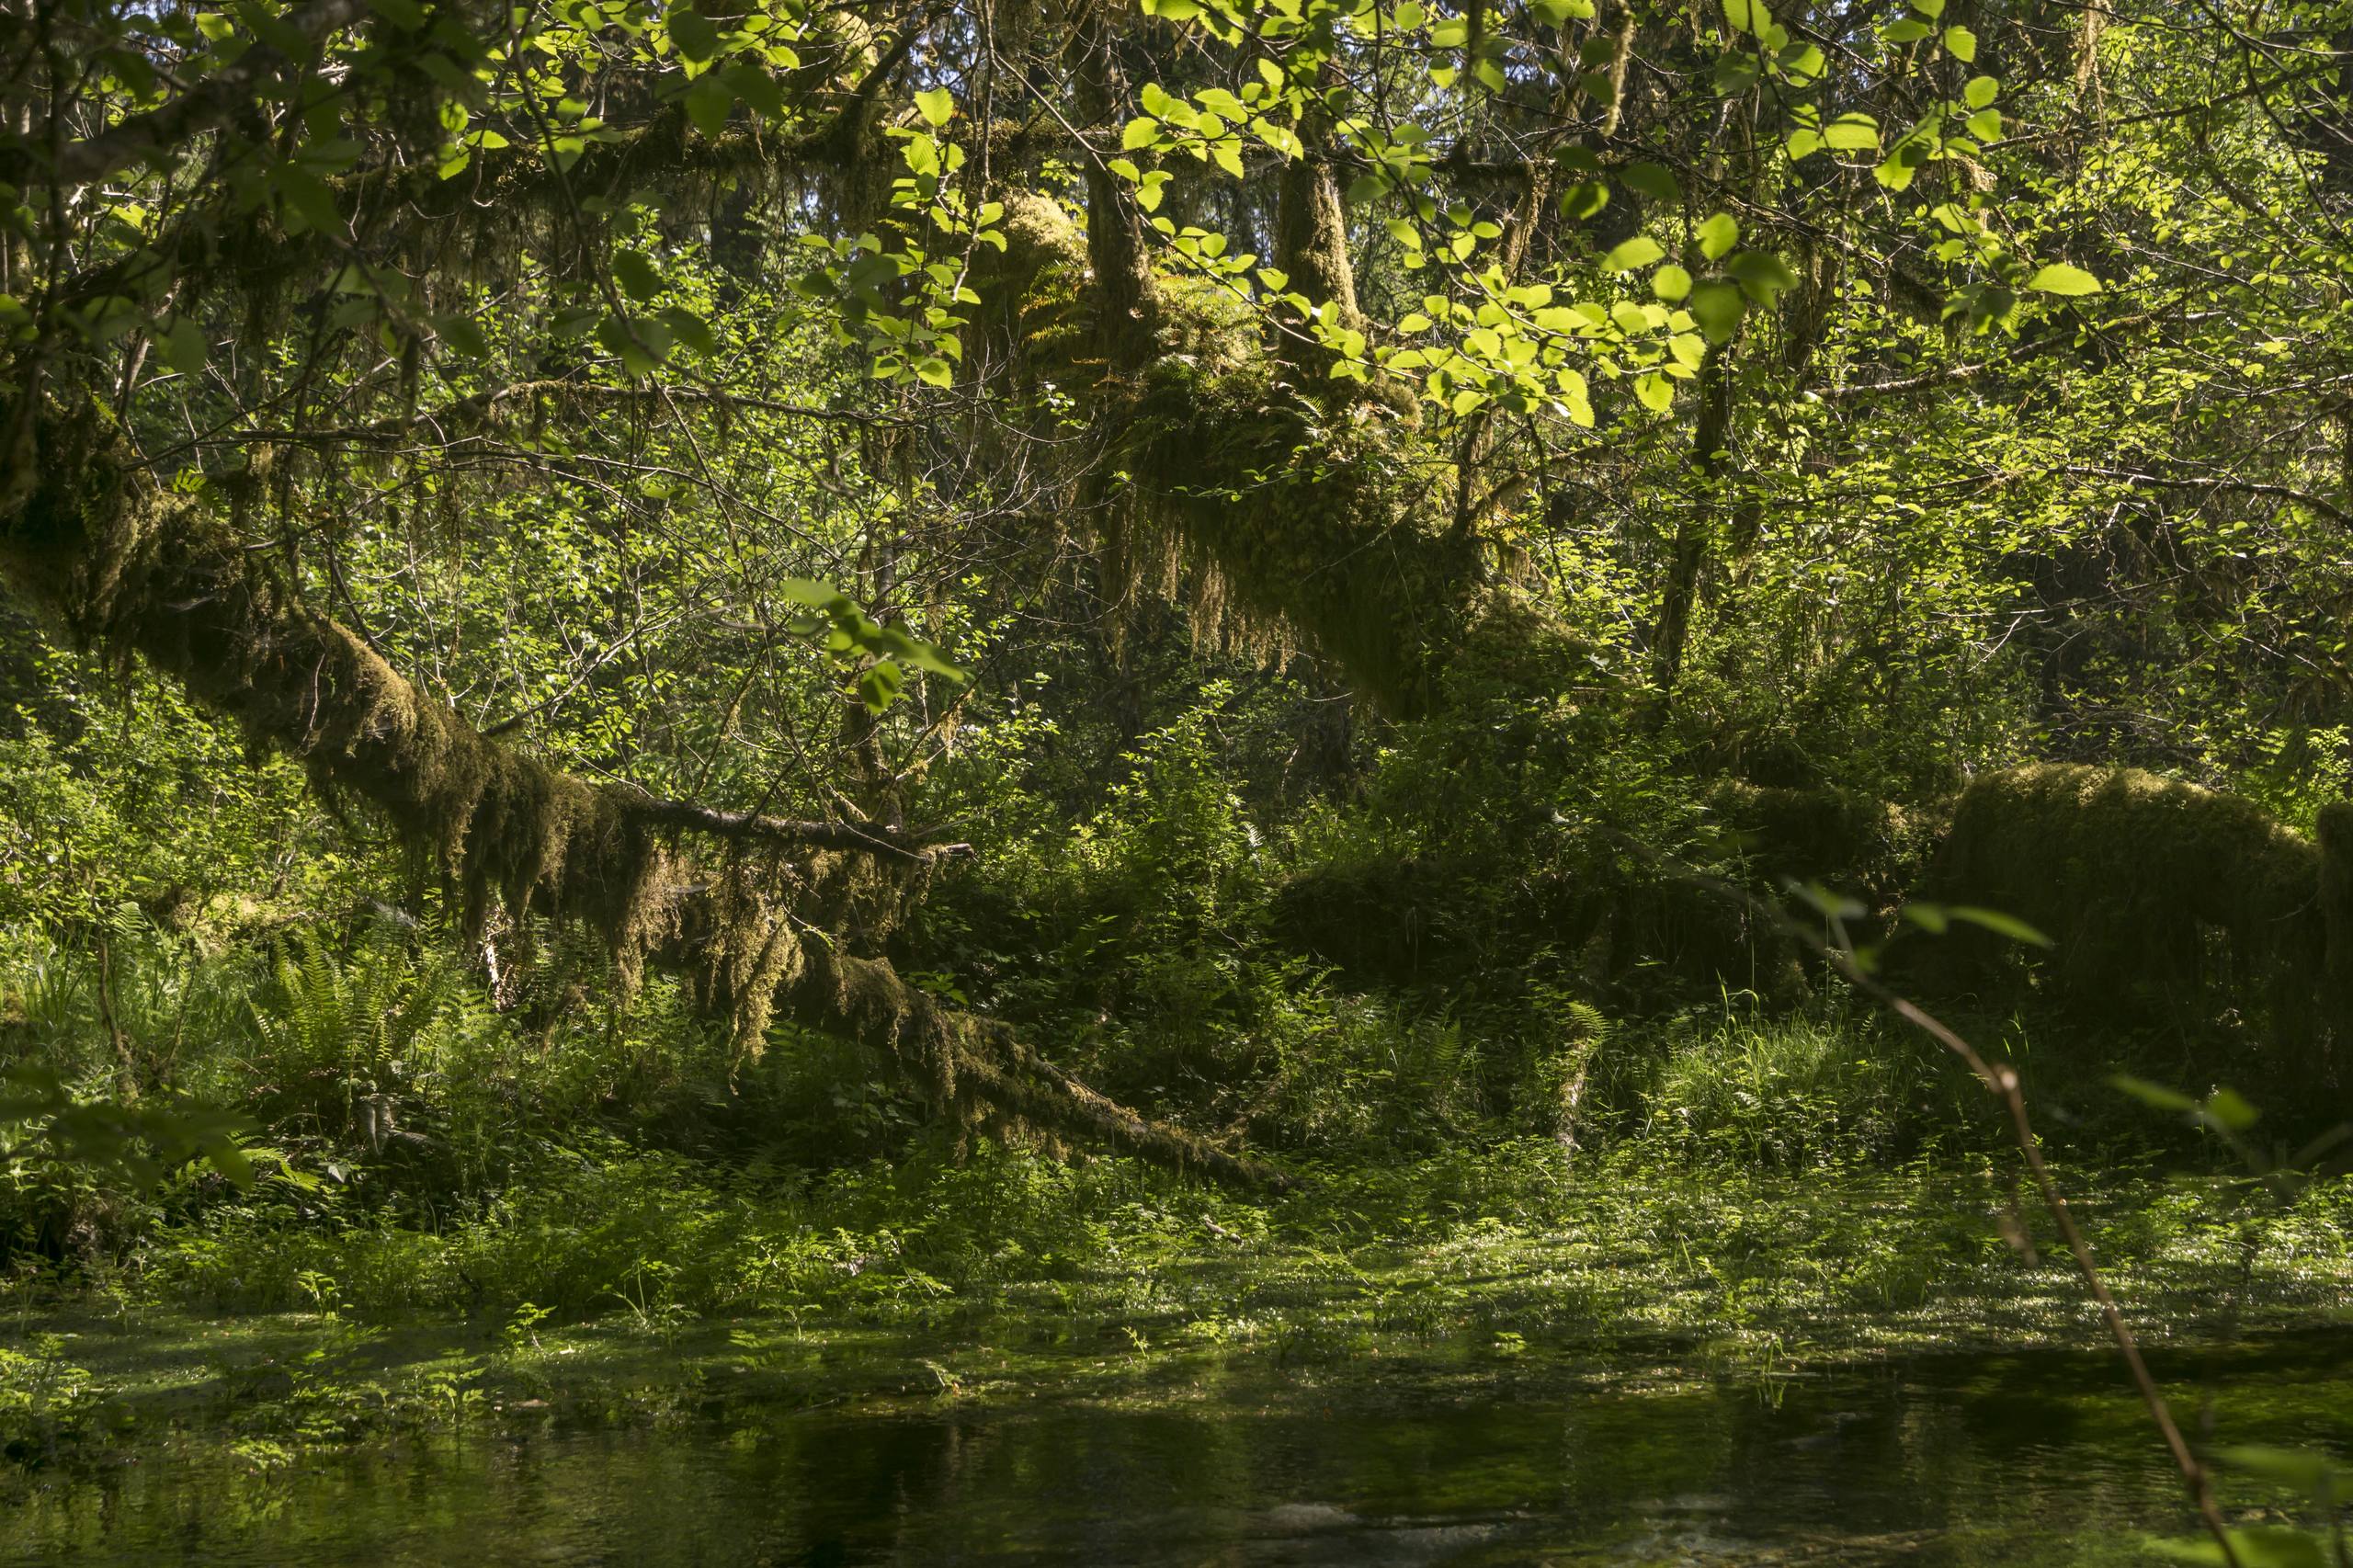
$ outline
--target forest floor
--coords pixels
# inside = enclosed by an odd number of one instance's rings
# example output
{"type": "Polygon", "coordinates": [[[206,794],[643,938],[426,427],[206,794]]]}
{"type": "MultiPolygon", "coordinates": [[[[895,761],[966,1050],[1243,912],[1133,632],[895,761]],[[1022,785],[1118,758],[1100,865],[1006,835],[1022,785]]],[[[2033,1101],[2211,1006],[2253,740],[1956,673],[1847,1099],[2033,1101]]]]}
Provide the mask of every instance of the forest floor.
{"type": "MultiPolygon", "coordinates": [[[[1628,1161],[1574,1176],[1522,1156],[1445,1161],[1381,1177],[1332,1178],[1270,1202],[1150,1179],[1057,1250],[1006,1243],[949,1283],[889,1239],[848,1246],[807,1299],[784,1310],[693,1312],[621,1280],[607,1311],[563,1319],[533,1307],[473,1312],[355,1310],[322,1279],[313,1311],[233,1312],[126,1282],[69,1298],[17,1291],[0,1330],[21,1394],[47,1407],[25,1430],[63,1449],[132,1442],[161,1430],[226,1429],[270,1452],[404,1428],[521,1419],[658,1420],[745,1405],[889,1412],[1058,1399],[1146,1409],[1220,1398],[1233,1376],[1266,1376],[1289,1388],[1388,1386],[1434,1396],[1487,1386],[1726,1375],[1762,1381],[1944,1350],[2099,1349],[2106,1335],[2043,1216],[2014,1207],[2008,1185],[1985,1165],[1765,1174],[1647,1169],[1628,1161]]],[[[2114,1289],[2145,1339],[2161,1350],[2353,1328],[2353,1177],[2321,1180],[2284,1201],[2245,1181],[2064,1173],[2114,1289]]]]}

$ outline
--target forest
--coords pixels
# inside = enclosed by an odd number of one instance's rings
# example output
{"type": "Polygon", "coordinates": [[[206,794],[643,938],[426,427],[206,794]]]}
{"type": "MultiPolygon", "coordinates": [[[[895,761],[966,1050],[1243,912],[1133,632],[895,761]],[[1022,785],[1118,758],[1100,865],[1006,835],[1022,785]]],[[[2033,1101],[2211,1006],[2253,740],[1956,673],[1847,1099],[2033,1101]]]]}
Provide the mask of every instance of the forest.
{"type": "Polygon", "coordinates": [[[1916,1563],[2353,1568],[2353,5],[2335,0],[0,0],[0,1564],[1916,1563]]]}

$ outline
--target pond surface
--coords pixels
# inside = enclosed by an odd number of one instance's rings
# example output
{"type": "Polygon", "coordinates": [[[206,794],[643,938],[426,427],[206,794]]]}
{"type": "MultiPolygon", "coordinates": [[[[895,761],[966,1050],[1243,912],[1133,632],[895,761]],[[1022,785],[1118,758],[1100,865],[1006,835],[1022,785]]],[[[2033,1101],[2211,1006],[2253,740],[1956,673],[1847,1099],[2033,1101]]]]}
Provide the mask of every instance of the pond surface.
{"type": "MultiPolygon", "coordinates": [[[[2185,1532],[2190,1517],[2111,1358],[2088,1355],[1942,1358],[1789,1379],[1577,1384],[1555,1373],[1504,1374],[1473,1397],[1364,1378],[1313,1391],[1265,1368],[1215,1373],[1182,1406],[1139,1410],[1079,1403],[883,1417],[781,1411],[668,1426],[445,1436],[306,1455],[268,1474],[199,1437],[157,1446],[97,1472],[44,1472],[0,1506],[0,1562],[10,1564],[592,1565],[717,1568],[773,1564],[1016,1562],[1180,1564],[1832,1563],[2125,1563],[2154,1561],[2147,1535],[2185,1532]]],[[[2221,1442],[2300,1445],[2353,1456],[2353,1337],[2338,1332],[2165,1365],[2186,1418],[2221,1442]],[[2197,1380],[2218,1372],[2209,1407],[2197,1380]]],[[[2279,1502],[2247,1482],[2225,1493],[2234,1509],[2279,1502]]]]}

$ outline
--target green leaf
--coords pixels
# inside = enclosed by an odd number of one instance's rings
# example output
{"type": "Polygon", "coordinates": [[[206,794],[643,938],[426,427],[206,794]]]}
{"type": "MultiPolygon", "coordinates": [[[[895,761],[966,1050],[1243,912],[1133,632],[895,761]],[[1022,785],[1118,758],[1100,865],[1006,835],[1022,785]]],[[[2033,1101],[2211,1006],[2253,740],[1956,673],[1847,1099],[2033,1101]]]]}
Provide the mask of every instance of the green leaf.
{"type": "Polygon", "coordinates": [[[201,327],[191,318],[180,315],[155,340],[157,352],[169,368],[181,374],[193,375],[203,370],[209,353],[209,345],[201,327]]]}
{"type": "Polygon", "coordinates": [[[2225,1086],[2218,1089],[2210,1096],[2203,1109],[2204,1117],[2223,1131],[2234,1133],[2245,1131],[2258,1120],[2260,1114],[2252,1104],[2235,1091],[2225,1086]]]}
{"type": "Polygon", "coordinates": [[[1738,222],[1728,213],[1718,212],[1699,225],[1696,233],[1703,256],[1710,261],[1719,260],[1732,250],[1737,242],[1740,231],[1738,222]]]}
{"type": "Polygon", "coordinates": [[[716,350],[716,339],[711,328],[700,315],[681,306],[673,305],[664,309],[658,313],[677,342],[698,356],[708,356],[716,350]]]}
{"type": "Polygon", "coordinates": [[[947,124],[955,112],[953,96],[947,87],[937,87],[915,94],[915,106],[925,120],[933,127],[939,127],[947,124]]]}
{"type": "Polygon", "coordinates": [[[2029,924],[2006,913],[1975,906],[1953,906],[1948,911],[1953,919],[1964,921],[2022,943],[2047,948],[2054,946],[2052,939],[2029,924]]]}
{"type": "Polygon", "coordinates": [[[1728,23],[1735,32],[1760,35],[1772,25],[1768,9],[1762,0],[1722,0],[1723,10],[1728,23]]]}
{"type": "Polygon", "coordinates": [[[631,299],[642,301],[650,300],[661,292],[665,285],[660,270],[651,259],[642,253],[633,249],[618,251],[612,257],[612,270],[616,280],[631,299]]]}
{"type": "Polygon", "coordinates": [[[489,343],[478,325],[464,315],[450,314],[435,316],[433,322],[436,332],[445,346],[453,352],[470,358],[484,358],[490,352],[489,343]]]}
{"type": "Polygon", "coordinates": [[[2227,1560],[2219,1546],[2211,1540],[2153,1543],[2163,1554],[2179,1562],[2218,1565],[2234,1560],[2240,1568],[2328,1568],[2328,1557],[2318,1537],[2302,1531],[2282,1527],[2264,1526],[2226,1530],[2232,1555],[2227,1560]]]}
{"type": "Polygon", "coordinates": [[[666,20],[671,38],[684,59],[697,62],[708,61],[718,51],[719,37],[716,28],[710,20],[689,7],[682,6],[669,12],[666,20]]]}
{"type": "Polygon", "coordinates": [[[1574,183],[1563,193],[1562,205],[1563,215],[1574,221],[1580,221],[1596,215],[1607,206],[1609,197],[1608,187],[1599,180],[1586,180],[1574,183]]]}
{"type": "Polygon", "coordinates": [[[2331,1500],[2336,1494],[2336,1469],[2327,1455],[2312,1450],[2251,1446],[2228,1446],[2214,1450],[2212,1457],[2229,1468],[2260,1476],[2321,1504],[2331,1500]]]}
{"type": "Polygon", "coordinates": [[[718,75],[705,75],[695,82],[685,97],[685,108],[690,121],[707,140],[717,141],[722,133],[734,102],[734,94],[728,85],[718,75]]]}
{"type": "Polygon", "coordinates": [[[901,695],[904,682],[904,671],[892,660],[880,660],[858,676],[857,687],[860,699],[870,712],[882,712],[901,695]]]}
{"type": "Polygon", "coordinates": [[[1946,29],[1943,40],[1946,50],[1956,59],[1965,63],[1974,62],[1979,43],[1973,32],[1964,27],[1955,26],[1946,29]]]}
{"type": "Polygon", "coordinates": [[[290,164],[278,165],[270,171],[269,179],[288,209],[300,217],[309,229],[326,233],[339,233],[347,227],[335,198],[324,182],[307,171],[290,164]]]}
{"type": "Polygon", "coordinates": [[[1647,266],[1661,259],[1665,256],[1664,248],[1654,240],[1645,235],[1636,235],[1619,244],[1603,256],[1602,265],[1605,269],[1615,272],[1625,272],[1647,266]]]}
{"type": "Polygon", "coordinates": [[[636,378],[653,374],[672,342],[667,329],[653,320],[641,316],[626,323],[618,317],[608,316],[597,324],[595,335],[599,344],[620,359],[627,373],[636,378]]]}
{"type": "Polygon", "coordinates": [[[915,361],[915,369],[918,379],[928,385],[944,388],[951,384],[954,373],[952,366],[944,358],[937,357],[926,357],[915,361]]]}
{"type": "Polygon", "coordinates": [[[2038,270],[2026,285],[2028,290],[2066,297],[2080,297],[2100,292],[2103,289],[2099,279],[2086,270],[2065,264],[2052,264],[2038,270]]]}
{"type": "Polygon", "coordinates": [[[755,113],[770,121],[780,121],[787,117],[786,102],[780,86],[769,72],[747,62],[740,62],[728,67],[723,75],[736,94],[755,113]]]}
{"type": "Polygon", "coordinates": [[[1720,345],[1727,342],[1734,335],[1747,302],[1738,286],[1722,280],[1711,280],[1696,285],[1691,293],[1688,307],[1709,341],[1720,345]]]}
{"type": "Polygon", "coordinates": [[[1796,278],[1777,255],[1769,252],[1745,251],[1733,256],[1726,263],[1726,269],[1758,304],[1769,306],[1779,292],[1795,286],[1796,278]]]}
{"type": "Polygon", "coordinates": [[[1688,272],[1680,266],[1670,264],[1658,268],[1652,276],[1651,283],[1654,293],[1663,301],[1673,302],[1685,299],[1691,291],[1692,280],[1688,272]]]}
{"type": "Polygon", "coordinates": [[[1751,54],[1739,51],[1727,51],[1718,56],[1712,70],[1711,78],[1715,90],[1723,97],[1737,97],[1748,91],[1756,82],[1759,73],[1757,62],[1751,54]]]}
{"type": "Polygon", "coordinates": [[[1822,129],[1821,134],[1824,144],[1835,151],[1874,151],[1880,146],[1880,128],[1871,117],[1856,111],[1841,115],[1822,129]]]}
{"type": "Polygon", "coordinates": [[[1904,18],[1882,29],[1881,36],[1888,43],[1899,45],[1910,43],[1929,36],[1933,30],[1927,24],[1915,18],[1904,18]]]}
{"type": "Polygon", "coordinates": [[[1655,163],[1639,162],[1627,166],[1620,177],[1629,188],[1654,200],[1671,203],[1680,200],[1680,187],[1673,174],[1665,167],[1655,163]]]}
{"type": "Polygon", "coordinates": [[[2112,1074],[2108,1080],[2111,1086],[2157,1109],[2194,1114],[2199,1108],[2199,1103],[2192,1097],[2178,1091],[2127,1074],[2112,1074]]]}
{"type": "Polygon", "coordinates": [[[1964,101],[1971,109],[1982,109],[1994,102],[1999,92],[1999,82],[1989,74],[1972,77],[1965,85],[1963,91],[1964,101]]]}
{"type": "Polygon", "coordinates": [[[777,591],[787,599],[831,614],[855,608],[847,596],[832,585],[814,580],[788,576],[777,585],[777,591]]]}
{"type": "Polygon", "coordinates": [[[1943,935],[1949,929],[1949,917],[1942,905],[1927,903],[1912,903],[1903,905],[1900,911],[1901,918],[1918,926],[1933,935],[1943,935]]]}

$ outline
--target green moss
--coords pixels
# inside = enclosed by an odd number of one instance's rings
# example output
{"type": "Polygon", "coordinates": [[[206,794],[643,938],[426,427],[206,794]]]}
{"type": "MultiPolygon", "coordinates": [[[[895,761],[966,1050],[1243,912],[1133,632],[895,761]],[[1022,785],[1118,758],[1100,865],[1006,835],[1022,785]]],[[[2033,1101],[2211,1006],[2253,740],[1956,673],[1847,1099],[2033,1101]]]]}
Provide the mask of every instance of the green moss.
{"type": "MultiPolygon", "coordinates": [[[[1987,906],[2026,920],[2050,937],[2054,947],[2042,972],[2065,998],[2111,1013],[2145,1007],[2159,1016],[2204,994],[2223,994],[2265,1016],[2279,1074],[2314,1087],[2336,1075],[2326,1047],[2329,1018],[2323,996],[2336,926],[2347,910],[2342,858],[2325,879],[2323,850],[2246,800],[2137,771],[2047,764],[1982,777],[1961,794],[1932,877],[1930,895],[1943,902],[1987,906]]],[[[2341,812],[2323,830],[2332,846],[2346,838],[2341,812]]]]}

